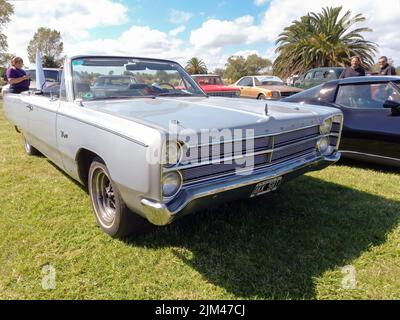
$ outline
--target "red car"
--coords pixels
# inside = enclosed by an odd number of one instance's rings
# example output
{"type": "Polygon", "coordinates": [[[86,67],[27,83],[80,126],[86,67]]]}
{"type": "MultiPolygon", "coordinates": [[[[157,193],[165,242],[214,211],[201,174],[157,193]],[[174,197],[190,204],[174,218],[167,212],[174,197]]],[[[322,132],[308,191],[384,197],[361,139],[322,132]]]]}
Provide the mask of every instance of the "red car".
{"type": "Polygon", "coordinates": [[[220,76],[216,75],[192,75],[192,78],[196,81],[206,94],[210,96],[231,97],[240,97],[240,89],[232,86],[228,86],[224,84],[220,76]]]}

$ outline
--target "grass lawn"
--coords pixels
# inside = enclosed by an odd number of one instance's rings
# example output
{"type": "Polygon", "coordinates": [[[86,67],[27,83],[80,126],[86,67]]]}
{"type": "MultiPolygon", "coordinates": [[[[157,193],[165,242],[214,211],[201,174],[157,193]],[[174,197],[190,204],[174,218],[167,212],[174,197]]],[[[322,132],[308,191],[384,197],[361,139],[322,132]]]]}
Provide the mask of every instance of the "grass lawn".
{"type": "Polygon", "coordinates": [[[96,226],[87,192],[42,157],[27,157],[24,152],[21,137],[5,119],[0,102],[0,299],[222,299],[400,299],[400,174],[396,171],[347,162],[299,178],[285,185],[274,195],[229,204],[187,217],[170,226],[156,229],[138,239],[123,242],[108,237],[96,226]],[[45,265],[55,269],[56,289],[48,290],[42,289],[42,280],[46,278],[45,265]]]}

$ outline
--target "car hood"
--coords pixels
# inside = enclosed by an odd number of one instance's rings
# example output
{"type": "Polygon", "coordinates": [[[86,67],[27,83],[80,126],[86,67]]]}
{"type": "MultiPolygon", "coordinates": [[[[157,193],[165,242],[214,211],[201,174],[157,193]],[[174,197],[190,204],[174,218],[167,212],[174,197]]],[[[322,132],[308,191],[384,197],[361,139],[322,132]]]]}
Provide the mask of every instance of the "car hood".
{"type": "Polygon", "coordinates": [[[147,125],[167,132],[170,127],[172,121],[179,124],[181,128],[194,130],[200,132],[205,129],[233,129],[250,128],[255,129],[257,134],[281,132],[318,124],[329,114],[332,114],[332,108],[309,106],[303,106],[299,104],[279,102],[268,102],[268,116],[265,112],[266,102],[254,100],[212,97],[208,98],[203,97],[173,98],[161,97],[163,98],[149,99],[101,101],[86,102],[84,107],[147,125]]]}
{"type": "Polygon", "coordinates": [[[235,91],[240,91],[240,89],[236,87],[223,85],[200,85],[201,88],[206,92],[223,92],[230,91],[228,92],[235,91]]]}
{"type": "Polygon", "coordinates": [[[271,91],[288,92],[300,92],[304,90],[298,88],[282,85],[276,85],[274,86],[259,86],[256,88],[260,88],[265,89],[271,91]]]}

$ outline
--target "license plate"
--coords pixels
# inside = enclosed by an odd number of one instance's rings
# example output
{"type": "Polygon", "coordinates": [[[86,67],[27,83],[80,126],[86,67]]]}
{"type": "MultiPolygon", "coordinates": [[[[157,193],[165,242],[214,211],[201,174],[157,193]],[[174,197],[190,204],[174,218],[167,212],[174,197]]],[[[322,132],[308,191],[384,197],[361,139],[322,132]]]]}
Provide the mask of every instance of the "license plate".
{"type": "Polygon", "coordinates": [[[276,178],[264,181],[257,184],[254,189],[250,197],[251,198],[259,196],[273,191],[277,190],[280,185],[282,181],[282,177],[277,177],[279,178],[276,178]]]}

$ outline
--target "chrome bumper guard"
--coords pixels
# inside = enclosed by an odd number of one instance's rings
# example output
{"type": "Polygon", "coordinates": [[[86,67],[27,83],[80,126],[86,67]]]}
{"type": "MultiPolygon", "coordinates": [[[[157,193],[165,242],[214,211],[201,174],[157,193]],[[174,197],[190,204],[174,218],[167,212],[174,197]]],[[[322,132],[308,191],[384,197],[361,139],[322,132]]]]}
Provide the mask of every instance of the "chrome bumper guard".
{"type": "Polygon", "coordinates": [[[312,154],[310,156],[283,163],[269,168],[259,169],[255,169],[252,174],[243,176],[236,176],[229,178],[221,179],[205,183],[192,186],[181,191],[175,200],[167,205],[163,203],[155,202],[149,199],[142,199],[141,203],[143,207],[143,211],[147,219],[152,223],[160,226],[169,224],[176,219],[187,214],[215,205],[237,199],[249,197],[255,185],[263,181],[279,177],[283,177],[284,182],[310,171],[320,170],[336,162],[340,159],[341,154],[337,152],[330,156],[324,156],[312,154]]]}

